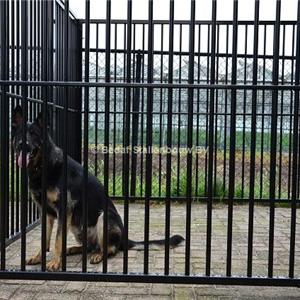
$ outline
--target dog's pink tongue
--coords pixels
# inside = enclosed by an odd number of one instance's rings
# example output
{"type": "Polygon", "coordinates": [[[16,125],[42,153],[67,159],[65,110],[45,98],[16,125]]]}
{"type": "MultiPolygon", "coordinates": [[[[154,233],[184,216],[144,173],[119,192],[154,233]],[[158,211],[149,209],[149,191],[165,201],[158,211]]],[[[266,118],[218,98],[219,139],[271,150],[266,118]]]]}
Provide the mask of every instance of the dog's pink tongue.
{"type": "Polygon", "coordinates": [[[27,168],[28,165],[29,163],[29,156],[27,153],[25,161],[23,164],[23,158],[22,151],[21,151],[18,157],[17,161],[19,168],[21,168],[25,167],[25,163],[27,168]]]}

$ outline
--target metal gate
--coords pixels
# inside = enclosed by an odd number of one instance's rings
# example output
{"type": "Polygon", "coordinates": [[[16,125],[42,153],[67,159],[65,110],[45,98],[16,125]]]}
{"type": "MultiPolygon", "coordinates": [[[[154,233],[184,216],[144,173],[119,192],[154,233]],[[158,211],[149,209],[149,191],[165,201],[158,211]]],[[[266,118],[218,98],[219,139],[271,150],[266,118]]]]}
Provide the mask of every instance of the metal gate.
{"type": "MultiPolygon", "coordinates": [[[[254,21],[239,21],[238,11],[239,1],[233,0],[233,21],[217,21],[217,1],[212,0],[212,18],[208,21],[196,20],[196,12],[202,1],[190,0],[190,21],[176,20],[174,14],[175,1],[171,0],[169,6],[169,20],[160,21],[153,18],[153,0],[148,1],[148,20],[132,20],[133,1],[127,0],[127,20],[111,20],[111,0],[106,1],[106,19],[90,19],[90,0],[85,1],[86,19],[78,20],[69,10],[69,1],[31,1],[9,0],[0,2],[1,22],[1,167],[0,204],[1,278],[69,280],[154,282],[171,283],[300,286],[299,274],[295,274],[296,239],[296,215],[299,202],[298,149],[299,135],[300,9],[298,2],[298,21],[281,21],[281,1],[276,1],[276,21],[261,21],[259,17],[260,1],[255,0],[254,21]],[[46,272],[46,194],[39,212],[29,192],[26,169],[21,171],[16,165],[14,149],[11,144],[11,120],[14,109],[18,104],[22,105],[24,123],[33,121],[42,110],[44,123],[57,145],[63,149],[64,161],[68,154],[83,165],[84,186],[82,198],[86,200],[88,172],[94,174],[104,185],[105,193],[123,205],[124,238],[123,273],[111,273],[107,267],[107,210],[104,210],[104,252],[102,272],[89,272],[87,268],[87,208],[83,204],[84,233],[81,271],[71,272],[66,264],[66,206],[63,210],[62,272],[46,272]],[[143,273],[128,273],[128,236],[130,204],[138,201],[143,203],[145,249],[143,256],[143,273]],[[274,236],[276,204],[290,206],[289,271],[286,278],[274,276],[274,236]],[[228,214],[226,233],[226,276],[213,276],[211,270],[213,204],[222,201],[227,206],[228,214]],[[268,252],[268,271],[265,277],[256,277],[253,265],[253,236],[255,204],[269,205],[268,252]],[[165,209],[164,232],[165,240],[163,274],[149,273],[150,203],[156,201],[163,204],[165,209]],[[247,277],[232,273],[233,221],[233,208],[236,203],[248,205],[247,236],[247,277]],[[192,274],[191,269],[191,214],[194,201],[206,203],[205,267],[202,274],[192,274]],[[171,204],[174,200],[181,204],[186,218],[185,229],[184,274],[174,274],[170,270],[171,204]],[[26,271],[26,242],[27,232],[42,223],[41,241],[42,257],[41,269],[26,271]],[[6,263],[6,247],[21,238],[21,264],[19,270],[8,270],[6,263]]],[[[64,162],[64,186],[62,193],[66,196],[67,166],[64,162]]],[[[42,176],[44,191],[47,184],[47,169],[43,168],[42,176]]],[[[44,154],[43,161],[45,166],[48,160],[44,154]]]]}

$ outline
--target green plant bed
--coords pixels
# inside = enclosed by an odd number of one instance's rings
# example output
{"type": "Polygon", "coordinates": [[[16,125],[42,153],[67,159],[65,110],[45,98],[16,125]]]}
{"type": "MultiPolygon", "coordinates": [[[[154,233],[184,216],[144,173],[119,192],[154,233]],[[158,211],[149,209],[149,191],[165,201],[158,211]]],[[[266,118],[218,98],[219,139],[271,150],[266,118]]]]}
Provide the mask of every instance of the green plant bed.
{"type": "MultiPolygon", "coordinates": [[[[251,138],[252,134],[251,131],[245,131],[237,130],[235,139],[236,149],[240,150],[244,149],[249,150],[251,147],[251,138]]],[[[186,126],[182,126],[180,129],[176,128],[172,130],[172,145],[179,145],[183,146],[187,144],[187,138],[188,134],[186,126]]],[[[271,136],[270,132],[256,132],[256,150],[270,151],[270,142],[271,136]]],[[[224,131],[217,130],[219,131],[214,131],[214,144],[217,145],[217,149],[222,150],[227,149],[229,152],[230,138],[229,132],[226,133],[226,146],[225,141],[224,131]]],[[[204,146],[208,144],[208,130],[202,128],[198,129],[193,129],[193,133],[192,136],[194,145],[204,146]]],[[[163,126],[162,131],[155,127],[152,132],[152,144],[157,147],[162,144],[166,145],[166,139],[167,131],[163,126]]],[[[282,133],[278,132],[277,135],[278,144],[281,143],[281,151],[286,152],[290,151],[291,142],[289,133],[282,133]]],[[[119,129],[113,130],[112,126],[109,133],[110,139],[110,144],[114,141],[113,137],[115,136],[115,142],[118,146],[123,144],[123,130],[119,129]]],[[[90,126],[89,133],[89,144],[95,144],[96,140],[96,129],[90,126]]],[[[104,144],[104,129],[97,129],[97,144],[104,144]]],[[[141,131],[139,126],[138,131],[138,145],[140,145],[141,137],[143,134],[143,139],[145,144],[147,131],[145,130],[141,131]]],[[[278,149],[279,151],[279,144],[278,149]]]]}

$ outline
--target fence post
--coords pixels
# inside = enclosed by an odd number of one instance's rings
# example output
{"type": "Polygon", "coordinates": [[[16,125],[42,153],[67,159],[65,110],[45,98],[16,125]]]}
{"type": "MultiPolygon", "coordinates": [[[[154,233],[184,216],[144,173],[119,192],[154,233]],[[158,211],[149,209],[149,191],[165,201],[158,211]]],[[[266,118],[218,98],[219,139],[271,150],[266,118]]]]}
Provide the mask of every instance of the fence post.
{"type": "MultiPolygon", "coordinates": [[[[136,88],[134,91],[133,103],[133,107],[132,112],[133,110],[132,125],[132,148],[131,169],[131,180],[130,195],[132,196],[136,196],[136,183],[137,161],[137,155],[134,150],[138,143],[138,131],[140,99],[140,88],[136,88]]],[[[140,83],[141,81],[141,66],[142,56],[141,51],[138,51],[136,58],[136,83],[140,83]]]]}
{"type": "MultiPolygon", "coordinates": [[[[273,277],[274,261],[274,243],[275,221],[275,207],[276,179],[277,147],[278,105],[278,90],[273,90],[272,93],[271,120],[270,155],[270,172],[269,183],[270,181],[269,190],[270,211],[269,226],[269,245],[268,268],[268,277],[273,277]]],[[[279,61],[280,29],[281,7],[281,0],[276,2],[276,21],[274,27],[273,50],[273,56],[272,83],[274,85],[278,85],[279,79],[279,61]]]]}
{"type": "MultiPolygon", "coordinates": [[[[0,153],[0,213],[1,217],[0,230],[0,238],[1,266],[1,270],[5,270],[5,243],[7,222],[6,213],[8,202],[9,169],[9,103],[9,99],[6,93],[8,92],[8,86],[2,86],[1,91],[0,122],[0,132],[1,136],[0,153]]],[[[8,30],[8,1],[1,1],[0,4],[1,28],[1,80],[9,80],[8,61],[8,35],[9,37],[8,30]]]]}
{"type": "MultiPolygon", "coordinates": [[[[21,271],[25,271],[26,267],[26,228],[28,224],[27,216],[28,206],[28,190],[27,169],[22,167],[21,172],[21,271]]],[[[28,4],[26,1],[22,1],[21,4],[21,81],[28,81],[28,4]]],[[[26,85],[22,85],[21,89],[22,103],[23,116],[22,125],[22,161],[24,162],[26,159],[25,155],[26,151],[26,125],[28,118],[28,88],[26,85]]]]}
{"type": "MultiPolygon", "coordinates": [[[[296,234],[297,208],[296,201],[298,200],[297,195],[297,183],[299,179],[299,157],[298,159],[299,151],[299,143],[298,145],[299,137],[299,90],[295,90],[294,98],[293,129],[293,139],[292,143],[293,147],[292,174],[292,188],[291,211],[291,218],[290,241],[289,268],[289,277],[294,279],[295,267],[295,256],[296,234]]],[[[300,25],[300,1],[298,1],[297,25],[296,34],[297,37],[296,42],[296,64],[295,81],[295,85],[299,85],[300,81],[300,25]]]]}
{"type": "MultiPolygon", "coordinates": [[[[75,146],[76,148],[74,157],[80,164],[82,161],[82,130],[81,126],[82,120],[82,89],[80,88],[74,88],[76,97],[76,109],[77,111],[75,120],[76,126],[75,133],[76,131],[76,139],[75,146]]],[[[78,81],[82,81],[82,57],[83,53],[82,52],[82,24],[79,22],[77,22],[77,28],[76,33],[77,37],[76,58],[76,72],[77,76],[76,80],[78,81]]]]}

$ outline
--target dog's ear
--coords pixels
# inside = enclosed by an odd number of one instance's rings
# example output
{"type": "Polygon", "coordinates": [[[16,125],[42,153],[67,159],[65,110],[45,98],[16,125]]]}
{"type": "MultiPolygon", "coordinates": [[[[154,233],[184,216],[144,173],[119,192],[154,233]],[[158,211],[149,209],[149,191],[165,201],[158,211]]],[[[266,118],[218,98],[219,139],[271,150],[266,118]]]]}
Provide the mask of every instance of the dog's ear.
{"type": "Polygon", "coordinates": [[[12,125],[13,129],[15,129],[21,126],[23,121],[23,113],[22,108],[19,104],[18,106],[16,106],[12,114],[12,125]]]}
{"type": "Polygon", "coordinates": [[[36,118],[35,121],[35,122],[41,129],[43,126],[43,118],[44,120],[43,116],[43,112],[40,112],[36,118]]]}
{"type": "MultiPolygon", "coordinates": [[[[41,128],[43,128],[44,124],[44,116],[43,112],[40,112],[37,117],[36,116],[35,123],[41,128]]],[[[48,112],[47,114],[47,125],[46,127],[48,130],[50,122],[50,117],[48,112]]]]}

